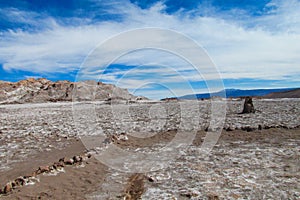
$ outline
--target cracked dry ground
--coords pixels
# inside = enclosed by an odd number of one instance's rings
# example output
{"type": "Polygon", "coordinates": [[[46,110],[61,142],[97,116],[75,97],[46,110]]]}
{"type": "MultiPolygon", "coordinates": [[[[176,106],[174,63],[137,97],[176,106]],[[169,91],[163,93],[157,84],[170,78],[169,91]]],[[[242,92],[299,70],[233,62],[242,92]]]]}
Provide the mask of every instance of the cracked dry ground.
{"type": "MultiPolygon", "coordinates": [[[[291,101],[286,101],[266,103],[262,101],[254,102],[257,107],[265,112],[243,116],[235,114],[239,107],[237,102],[229,102],[228,113],[225,126],[251,126],[255,127],[259,124],[271,126],[282,126],[287,128],[275,128],[259,130],[248,132],[237,129],[233,131],[223,131],[218,143],[208,155],[202,154],[200,147],[206,133],[200,128],[191,146],[176,149],[176,158],[159,170],[141,174],[120,172],[104,165],[93,157],[78,166],[65,166],[64,171],[55,175],[49,174],[43,174],[38,177],[39,181],[32,185],[16,188],[9,194],[0,196],[1,199],[136,199],[277,199],[300,199],[300,185],[299,181],[300,167],[300,146],[299,111],[300,105],[299,101],[291,101]],[[276,104],[276,113],[272,113],[272,107],[276,104]]],[[[29,105],[19,105],[1,106],[0,152],[1,166],[1,174],[0,179],[2,186],[9,181],[21,176],[28,175],[42,165],[48,165],[63,157],[70,157],[84,152],[85,148],[75,133],[75,126],[72,122],[72,109],[70,104],[34,104],[29,105]]],[[[171,117],[166,126],[157,131],[155,127],[146,126],[150,129],[160,133],[148,138],[136,138],[129,135],[126,141],[115,141],[115,145],[130,152],[136,151],[150,153],[158,152],[176,135],[176,131],[171,131],[173,124],[177,123],[176,110],[172,110],[176,105],[172,104],[160,104],[171,117]]],[[[102,126],[107,134],[122,131],[120,125],[109,120],[109,107],[105,105],[98,105],[102,126]]],[[[152,105],[133,105],[133,110],[137,110],[135,114],[138,118],[140,113],[147,113],[152,105]]],[[[136,130],[145,128],[146,122],[132,117],[136,130]]],[[[131,128],[129,120],[125,118],[123,128],[127,130],[131,128]]],[[[126,105],[119,105],[121,111],[126,105]]],[[[95,149],[93,155],[97,155],[95,149]]],[[[101,146],[97,151],[101,151],[101,146]]]]}

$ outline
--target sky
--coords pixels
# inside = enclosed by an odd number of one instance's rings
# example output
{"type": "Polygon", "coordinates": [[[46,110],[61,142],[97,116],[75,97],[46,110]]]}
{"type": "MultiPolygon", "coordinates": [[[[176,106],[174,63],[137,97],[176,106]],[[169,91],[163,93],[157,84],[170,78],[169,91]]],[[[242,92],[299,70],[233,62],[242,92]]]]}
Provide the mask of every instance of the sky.
{"type": "Polygon", "coordinates": [[[166,0],[162,1],[156,0],[53,0],[49,1],[37,0],[0,0],[0,80],[9,81],[17,81],[32,77],[36,78],[43,77],[54,81],[59,80],[77,81],[83,79],[93,79],[125,88],[136,95],[141,95],[156,99],[175,96],[212,91],[209,82],[220,78],[225,88],[249,89],[260,88],[295,88],[300,86],[300,0],[166,0]],[[192,50],[182,43],[183,40],[197,45],[198,51],[203,53],[198,59],[210,59],[209,67],[214,68],[217,73],[213,76],[208,75],[203,66],[196,66],[185,56],[192,50]],[[139,46],[145,39],[150,45],[120,55],[116,55],[124,45],[139,46]],[[166,30],[167,37],[151,32],[150,28],[166,30]],[[165,48],[158,48],[159,45],[172,48],[178,46],[180,53],[172,51],[165,48]],[[118,40],[118,37],[130,32],[133,31],[129,39],[118,40]],[[93,68],[85,69],[94,56],[98,58],[93,60],[93,68]],[[102,62],[114,54],[114,59],[110,62],[102,62]],[[136,30],[144,30],[139,34],[134,34],[136,30]],[[186,39],[177,40],[179,35],[186,39]],[[108,44],[112,45],[108,48],[103,48],[108,44]]]}

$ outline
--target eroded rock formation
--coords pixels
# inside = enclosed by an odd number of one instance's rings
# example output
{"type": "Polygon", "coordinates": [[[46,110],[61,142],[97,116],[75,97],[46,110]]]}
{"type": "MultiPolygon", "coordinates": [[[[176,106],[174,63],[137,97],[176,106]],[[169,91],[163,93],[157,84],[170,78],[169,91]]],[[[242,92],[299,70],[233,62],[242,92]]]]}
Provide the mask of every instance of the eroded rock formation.
{"type": "Polygon", "coordinates": [[[68,101],[73,101],[71,100],[80,101],[105,100],[111,98],[117,98],[125,100],[134,100],[137,98],[129,93],[126,89],[122,89],[110,84],[105,84],[100,82],[90,81],[79,82],[61,81],[53,82],[44,78],[35,79],[30,77],[29,79],[18,81],[20,82],[10,82],[0,81],[0,104],[17,103],[24,103],[28,102],[37,103],[47,102],[68,101]]]}
{"type": "Polygon", "coordinates": [[[244,106],[243,109],[242,114],[247,113],[255,113],[255,111],[252,99],[251,97],[246,97],[244,102],[244,106]]]}

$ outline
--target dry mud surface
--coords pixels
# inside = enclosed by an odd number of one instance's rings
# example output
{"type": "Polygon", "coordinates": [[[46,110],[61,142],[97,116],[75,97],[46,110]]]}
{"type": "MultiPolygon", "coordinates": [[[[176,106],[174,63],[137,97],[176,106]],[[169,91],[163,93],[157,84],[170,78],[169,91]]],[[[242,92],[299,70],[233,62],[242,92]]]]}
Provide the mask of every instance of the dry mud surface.
{"type": "MultiPolygon", "coordinates": [[[[41,174],[37,176],[37,180],[25,186],[16,188],[11,192],[1,195],[0,199],[157,199],[300,199],[300,128],[300,100],[294,99],[277,99],[275,100],[254,100],[254,105],[257,110],[255,114],[238,114],[242,109],[242,101],[227,101],[227,111],[224,129],[233,131],[223,131],[217,143],[209,154],[204,154],[201,145],[207,133],[203,131],[208,128],[211,121],[211,105],[210,101],[159,102],[149,102],[130,104],[117,104],[109,105],[104,102],[90,103],[76,103],[72,108],[72,103],[59,103],[4,105],[0,105],[0,173],[0,183],[2,188],[8,181],[30,174],[41,166],[49,165],[63,157],[71,157],[89,151],[93,156],[79,165],[67,166],[57,173],[41,174]],[[107,166],[95,158],[111,145],[115,145],[129,153],[142,152],[153,156],[162,151],[178,134],[178,130],[187,135],[193,131],[198,131],[190,145],[182,146],[170,150],[170,154],[175,153],[174,158],[165,163],[162,157],[161,169],[155,171],[135,172],[130,166],[130,160],[125,160],[123,165],[130,169],[129,173],[116,170],[111,166],[107,166]],[[87,136],[93,140],[98,134],[107,136],[107,140],[94,142],[93,148],[84,146],[81,139],[87,136]],[[115,135],[121,135],[120,140],[111,138],[115,135]]],[[[141,165],[146,163],[141,160],[141,165]]]]}

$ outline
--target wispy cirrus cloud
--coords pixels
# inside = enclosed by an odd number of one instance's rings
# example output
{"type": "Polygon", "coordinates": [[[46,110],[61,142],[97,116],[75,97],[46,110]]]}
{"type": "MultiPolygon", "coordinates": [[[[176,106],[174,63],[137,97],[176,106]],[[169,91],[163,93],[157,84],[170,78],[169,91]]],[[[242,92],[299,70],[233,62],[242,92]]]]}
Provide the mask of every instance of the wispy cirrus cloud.
{"type": "MultiPolygon", "coordinates": [[[[50,15],[46,12],[40,13],[34,11],[22,10],[18,8],[2,8],[1,13],[12,24],[20,23],[32,28],[0,29],[0,60],[5,70],[19,70],[50,74],[61,73],[67,73],[77,70],[89,52],[108,39],[119,33],[133,29],[149,27],[165,28],[177,31],[186,35],[205,48],[217,66],[223,78],[228,79],[238,79],[253,78],[265,80],[279,80],[300,81],[292,74],[299,74],[300,56],[300,1],[296,0],[285,1],[281,0],[273,0],[261,7],[259,13],[255,15],[248,10],[235,8],[223,10],[210,4],[200,4],[195,7],[189,7],[189,9],[179,9],[169,13],[170,3],[157,2],[157,3],[142,7],[128,1],[113,1],[104,5],[103,2],[93,1],[94,8],[89,15],[79,17],[73,15],[63,18],[50,15]],[[97,9],[106,15],[97,14],[97,9]]],[[[156,66],[169,66],[192,81],[202,80],[200,76],[196,75],[189,65],[180,58],[157,51],[144,51],[139,54],[138,52],[127,55],[120,59],[116,60],[114,64],[129,66],[151,65],[156,66]]],[[[148,77],[142,76],[144,81],[150,82],[159,80],[163,83],[178,82],[180,75],[164,74],[165,67],[160,68],[154,67],[135,72],[137,77],[127,76],[120,82],[125,86],[134,86],[133,81],[140,81],[138,75],[144,73],[149,73],[148,77]]],[[[114,84],[127,71],[124,67],[121,71],[104,74],[103,79],[114,84]]],[[[80,8],[76,12],[80,13],[80,8]]]]}

